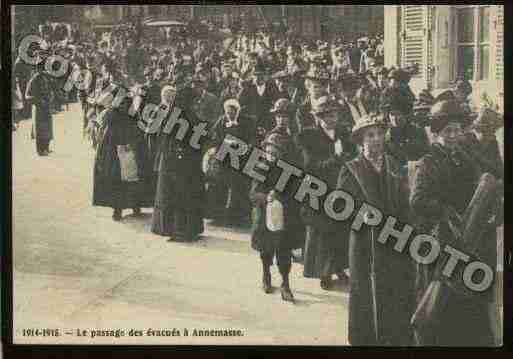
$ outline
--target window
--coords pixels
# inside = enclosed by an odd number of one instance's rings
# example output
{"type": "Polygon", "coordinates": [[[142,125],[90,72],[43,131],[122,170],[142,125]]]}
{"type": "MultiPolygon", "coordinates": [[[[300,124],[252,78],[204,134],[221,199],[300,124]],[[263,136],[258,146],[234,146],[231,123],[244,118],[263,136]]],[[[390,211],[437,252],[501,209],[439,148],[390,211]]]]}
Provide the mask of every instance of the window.
{"type": "Polygon", "coordinates": [[[457,52],[457,70],[458,78],[463,78],[470,81],[485,80],[489,80],[490,74],[490,6],[482,6],[478,5],[458,9],[457,16],[457,39],[458,43],[457,52]]]}
{"type": "Polygon", "coordinates": [[[489,78],[490,60],[490,42],[489,44],[490,36],[490,7],[483,7],[479,9],[479,24],[480,22],[479,31],[479,55],[480,59],[479,64],[480,64],[479,77],[480,80],[486,80],[489,78]]]}

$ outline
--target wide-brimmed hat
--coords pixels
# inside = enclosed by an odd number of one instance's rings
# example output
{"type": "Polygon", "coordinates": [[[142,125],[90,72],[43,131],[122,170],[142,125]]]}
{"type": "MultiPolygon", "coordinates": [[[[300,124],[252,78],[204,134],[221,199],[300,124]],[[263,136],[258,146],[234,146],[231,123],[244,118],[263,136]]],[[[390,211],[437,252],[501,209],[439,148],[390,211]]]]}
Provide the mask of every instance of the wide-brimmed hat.
{"type": "Polygon", "coordinates": [[[377,74],[381,74],[386,76],[388,74],[389,70],[384,66],[377,66],[375,70],[377,74]]]}
{"type": "Polygon", "coordinates": [[[339,110],[340,108],[340,104],[331,96],[323,96],[320,98],[314,103],[312,105],[311,113],[317,116],[327,113],[335,112],[339,110]]]}
{"type": "Polygon", "coordinates": [[[265,138],[262,142],[262,146],[270,145],[275,147],[282,151],[288,151],[286,150],[291,147],[292,141],[291,137],[281,133],[277,132],[270,132],[265,138]]]}
{"type": "Polygon", "coordinates": [[[359,118],[356,123],[353,127],[351,137],[353,142],[357,143],[357,144],[361,143],[361,136],[364,129],[374,126],[379,126],[385,128],[386,130],[387,126],[384,115],[381,113],[370,113],[372,114],[365,115],[359,118]]]}
{"type": "Polygon", "coordinates": [[[343,89],[353,88],[354,89],[360,88],[360,87],[362,83],[362,78],[361,76],[350,69],[346,71],[334,81],[338,84],[340,84],[343,89]]]}
{"type": "Polygon", "coordinates": [[[414,111],[419,112],[430,111],[435,101],[434,97],[428,89],[425,89],[421,91],[422,92],[418,95],[418,99],[415,102],[413,107],[414,111]]]}
{"type": "Polygon", "coordinates": [[[292,75],[290,73],[285,70],[280,70],[272,75],[272,79],[283,79],[288,78],[292,75]]]}
{"type": "Polygon", "coordinates": [[[401,82],[406,81],[406,80],[408,76],[403,69],[392,69],[388,74],[388,78],[390,79],[394,79],[401,82]]]}
{"type": "Polygon", "coordinates": [[[443,100],[435,103],[432,107],[430,113],[430,127],[432,132],[437,133],[447,126],[449,123],[454,122],[464,125],[467,117],[461,105],[457,101],[453,100],[443,100]]]}
{"type": "Polygon", "coordinates": [[[290,102],[288,99],[284,98],[279,98],[275,103],[273,107],[270,111],[270,112],[274,114],[278,114],[289,113],[290,109],[290,102]]]}

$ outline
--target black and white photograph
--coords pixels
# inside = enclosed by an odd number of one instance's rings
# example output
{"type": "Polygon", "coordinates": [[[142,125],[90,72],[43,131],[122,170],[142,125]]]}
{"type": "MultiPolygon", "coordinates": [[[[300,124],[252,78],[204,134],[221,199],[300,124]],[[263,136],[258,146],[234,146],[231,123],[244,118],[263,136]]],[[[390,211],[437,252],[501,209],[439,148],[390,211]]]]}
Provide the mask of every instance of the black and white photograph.
{"type": "Polygon", "coordinates": [[[503,342],[503,312],[503,298],[504,246],[504,6],[491,4],[419,5],[204,5],[163,5],[10,5],[11,82],[3,93],[10,94],[11,117],[5,116],[12,143],[12,254],[12,279],[12,344],[117,345],[208,345],[386,347],[501,347],[503,342]]]}

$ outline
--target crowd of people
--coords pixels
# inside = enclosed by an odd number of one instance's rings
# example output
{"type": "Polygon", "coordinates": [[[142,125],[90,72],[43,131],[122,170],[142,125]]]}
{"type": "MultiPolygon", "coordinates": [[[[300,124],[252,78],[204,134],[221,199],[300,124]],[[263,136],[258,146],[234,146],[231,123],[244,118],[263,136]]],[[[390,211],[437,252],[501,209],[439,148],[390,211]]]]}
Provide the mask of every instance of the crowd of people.
{"type": "MultiPolygon", "coordinates": [[[[76,99],[81,103],[84,134],[90,137],[95,150],[93,205],[113,208],[114,221],[120,221],[126,208],[139,215],[142,208],[153,207],[152,232],[175,241],[201,241],[205,218],[224,226],[252,225],[251,246],[261,253],[263,292],[272,292],[270,269],[275,259],[282,278],[281,294],[284,301],[294,301],[289,278],[293,260],[304,265],[304,277],[318,279],[323,290],[332,290],[335,276],[350,286],[349,317],[349,342],[353,345],[494,345],[490,312],[494,294],[465,297],[453,294],[433,325],[419,334],[409,322],[427,287],[439,274],[430,266],[415,264],[410,258],[376,242],[376,232],[369,227],[357,232],[347,222],[336,222],[293,198],[300,181],[293,181],[281,192],[274,189],[280,173],[275,165],[280,158],[318,178],[334,189],[341,189],[397,218],[402,223],[414,223],[426,233],[443,233],[436,237],[445,244],[459,241],[448,225],[452,213],[463,215],[483,173],[490,173],[500,180],[503,176],[503,166],[495,134],[503,121],[497,112],[486,108],[475,114],[470,106],[471,84],[462,80],[435,98],[427,88],[416,97],[408,85],[418,68],[415,64],[404,68],[384,68],[382,36],[351,42],[341,39],[312,41],[263,31],[255,35],[243,33],[202,38],[178,35],[164,47],[138,35],[137,26],[119,27],[93,41],[76,32],[70,40],[52,38],[41,30],[47,49],[67,48],[75,68],[91,70],[94,78],[90,88],[69,93],[61,91],[62,81],[50,78],[41,64],[28,73],[29,66],[18,59],[13,71],[20,104],[16,108],[18,118],[29,117],[32,106],[37,154],[47,157],[52,136],[52,113],[76,99]],[[215,156],[217,151],[232,135],[250,145],[266,151],[265,163],[271,168],[264,181],[253,180],[230,166],[229,158],[220,163],[215,156]],[[169,110],[155,133],[141,131],[138,125],[147,103],[169,110]],[[96,90],[113,85],[131,90],[131,95],[116,105],[102,103],[96,90]],[[180,133],[180,125],[164,132],[168,124],[183,121],[192,126],[206,122],[208,134],[193,148],[193,132],[180,133]]],[[[482,241],[475,255],[496,268],[495,228],[502,223],[499,214],[487,220],[482,241]]]]}

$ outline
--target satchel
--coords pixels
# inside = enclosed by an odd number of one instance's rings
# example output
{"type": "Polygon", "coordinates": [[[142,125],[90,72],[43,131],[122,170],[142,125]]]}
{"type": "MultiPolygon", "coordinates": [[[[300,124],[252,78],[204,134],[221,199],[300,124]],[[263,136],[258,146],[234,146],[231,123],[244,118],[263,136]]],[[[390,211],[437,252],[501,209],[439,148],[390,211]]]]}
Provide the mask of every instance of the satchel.
{"type": "Polygon", "coordinates": [[[134,182],[139,181],[138,168],[135,151],[127,145],[117,145],[117,151],[120,163],[121,175],[121,180],[125,182],[134,182]]]}

